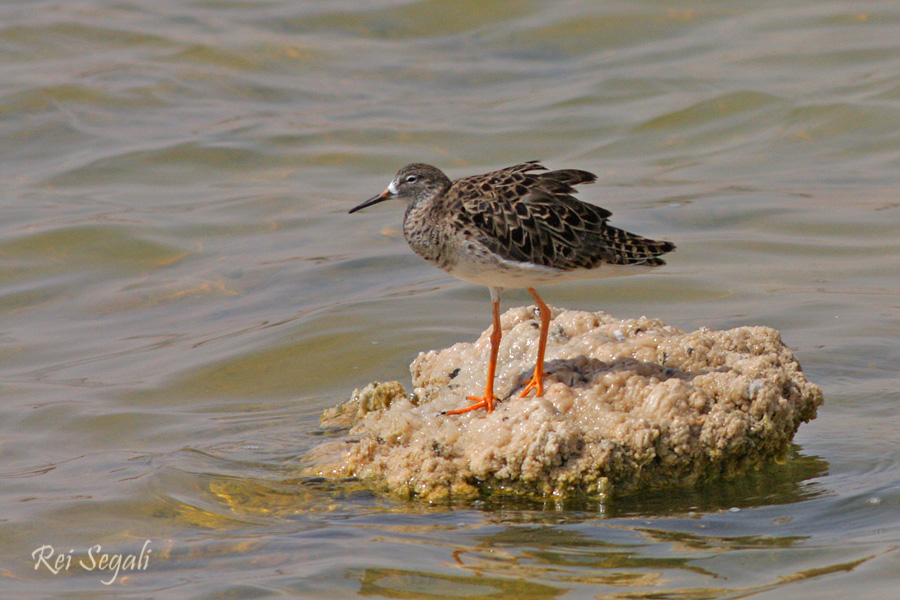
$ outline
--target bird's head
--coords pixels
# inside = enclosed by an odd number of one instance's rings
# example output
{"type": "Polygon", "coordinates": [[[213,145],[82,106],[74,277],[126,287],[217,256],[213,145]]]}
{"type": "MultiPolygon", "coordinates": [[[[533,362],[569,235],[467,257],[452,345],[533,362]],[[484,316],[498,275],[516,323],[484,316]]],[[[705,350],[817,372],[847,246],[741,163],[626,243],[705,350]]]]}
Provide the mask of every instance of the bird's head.
{"type": "Polygon", "coordinates": [[[430,165],[419,163],[412,163],[401,168],[383,192],[352,208],[349,213],[355,212],[386,200],[400,200],[408,203],[425,200],[443,192],[450,186],[451,182],[442,171],[430,165]]]}

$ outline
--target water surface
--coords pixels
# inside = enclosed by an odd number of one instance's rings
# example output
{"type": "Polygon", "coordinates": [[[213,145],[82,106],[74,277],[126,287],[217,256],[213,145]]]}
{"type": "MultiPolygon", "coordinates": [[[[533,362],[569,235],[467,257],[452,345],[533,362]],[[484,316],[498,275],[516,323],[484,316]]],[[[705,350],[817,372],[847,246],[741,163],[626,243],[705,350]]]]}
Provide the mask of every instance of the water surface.
{"type": "MultiPolygon", "coordinates": [[[[0,395],[0,572],[3,589],[34,597],[247,598],[291,597],[486,598],[887,598],[900,592],[900,402],[898,267],[900,260],[900,9],[893,2],[556,2],[502,1],[128,2],[6,2],[0,10],[0,395]],[[375,378],[408,380],[407,364],[421,351],[475,338],[489,323],[488,291],[448,277],[411,254],[400,234],[401,208],[384,205],[349,217],[346,210],[383,189],[396,169],[410,161],[430,162],[455,178],[531,159],[597,172],[600,180],[580,195],[613,211],[614,225],[678,243],[668,266],[647,276],[557,285],[541,291],[549,304],[631,317],[646,313],[686,330],[763,324],[778,328],[827,399],[818,419],[800,428],[790,460],[744,479],[567,506],[496,503],[429,507],[381,497],[360,486],[305,479],[297,474],[304,452],[319,441],[318,414],[375,378]],[[130,572],[84,568],[99,552],[135,557],[130,572]],[[65,560],[55,574],[32,555],[46,545],[65,560]]],[[[504,306],[530,302],[525,292],[511,292],[504,306]]]]}

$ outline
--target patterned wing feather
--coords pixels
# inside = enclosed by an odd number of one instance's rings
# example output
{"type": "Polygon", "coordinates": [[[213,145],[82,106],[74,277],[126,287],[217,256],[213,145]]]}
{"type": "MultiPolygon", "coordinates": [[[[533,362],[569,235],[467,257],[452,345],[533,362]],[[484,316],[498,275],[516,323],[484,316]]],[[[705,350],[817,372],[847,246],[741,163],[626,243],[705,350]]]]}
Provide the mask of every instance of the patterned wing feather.
{"type": "Polygon", "coordinates": [[[571,169],[542,172],[547,170],[535,160],[483,175],[460,179],[454,182],[460,206],[454,207],[458,217],[489,250],[509,260],[531,263],[565,270],[594,268],[602,264],[628,264],[658,266],[665,263],[658,256],[674,249],[674,245],[669,242],[651,240],[608,225],[609,211],[573,198],[574,185],[594,182],[597,178],[589,172],[571,169]]]}

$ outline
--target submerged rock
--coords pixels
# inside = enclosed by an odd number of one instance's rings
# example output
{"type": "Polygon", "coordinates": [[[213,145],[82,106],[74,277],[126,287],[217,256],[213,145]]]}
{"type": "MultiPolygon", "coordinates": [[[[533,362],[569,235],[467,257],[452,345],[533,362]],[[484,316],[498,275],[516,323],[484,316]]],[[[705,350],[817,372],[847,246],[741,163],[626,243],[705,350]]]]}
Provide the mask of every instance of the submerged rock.
{"type": "Polygon", "coordinates": [[[618,320],[605,314],[554,309],[547,349],[543,398],[518,398],[518,390],[529,378],[534,365],[538,334],[536,309],[523,307],[509,310],[501,318],[502,337],[495,388],[501,400],[490,415],[481,410],[449,417],[440,412],[467,406],[466,396],[482,394],[490,345],[488,329],[475,343],[460,343],[444,350],[421,353],[411,366],[414,394],[409,396],[398,382],[372,384],[339,407],[326,412],[323,426],[351,427],[346,435],[321,444],[310,453],[308,473],[329,477],[359,477],[391,493],[431,501],[502,494],[561,498],[694,482],[717,475],[731,476],[785,454],[800,424],[813,419],[822,400],[821,389],[807,381],[793,353],[783,344],[777,331],[766,327],[742,327],[724,331],[699,330],[688,334],[653,318],[618,320]]]}

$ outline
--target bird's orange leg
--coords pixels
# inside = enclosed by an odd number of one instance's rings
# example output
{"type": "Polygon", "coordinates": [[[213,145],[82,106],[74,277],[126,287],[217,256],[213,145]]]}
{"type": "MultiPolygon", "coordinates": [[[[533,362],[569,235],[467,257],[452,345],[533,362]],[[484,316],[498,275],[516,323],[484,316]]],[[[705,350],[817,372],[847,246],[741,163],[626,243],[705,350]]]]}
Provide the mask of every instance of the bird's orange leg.
{"type": "Polygon", "coordinates": [[[496,396],[494,395],[493,386],[500,340],[502,335],[500,324],[499,303],[499,296],[493,300],[493,324],[490,339],[491,347],[485,392],[484,397],[470,396],[466,398],[476,403],[465,408],[448,411],[444,414],[451,415],[460,414],[486,407],[487,413],[491,413],[496,396]]]}
{"type": "Polygon", "coordinates": [[[533,288],[527,288],[534,299],[539,309],[540,319],[540,330],[537,360],[533,376],[520,395],[520,398],[525,396],[533,390],[536,390],[536,397],[542,397],[543,389],[542,381],[544,376],[543,365],[550,320],[551,320],[550,310],[533,288]]]}

